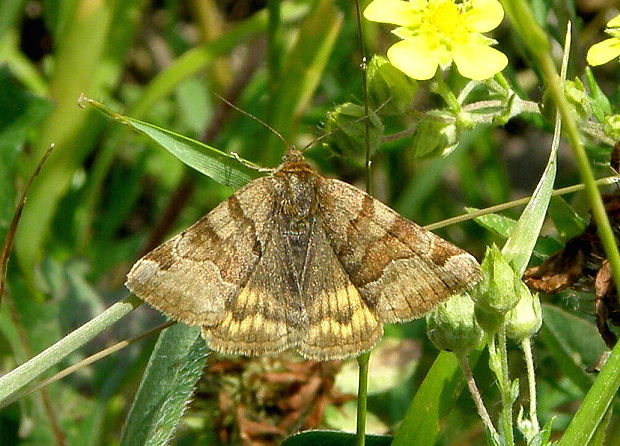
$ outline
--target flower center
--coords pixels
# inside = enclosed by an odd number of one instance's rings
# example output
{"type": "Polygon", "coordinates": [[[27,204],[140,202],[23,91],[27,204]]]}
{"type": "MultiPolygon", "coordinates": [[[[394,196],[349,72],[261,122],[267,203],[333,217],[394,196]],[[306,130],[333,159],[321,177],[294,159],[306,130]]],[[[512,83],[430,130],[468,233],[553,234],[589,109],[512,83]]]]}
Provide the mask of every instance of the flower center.
{"type": "Polygon", "coordinates": [[[460,21],[460,11],[457,5],[451,0],[432,0],[429,3],[423,22],[428,26],[427,31],[438,33],[446,37],[452,36],[462,24],[460,21]]]}

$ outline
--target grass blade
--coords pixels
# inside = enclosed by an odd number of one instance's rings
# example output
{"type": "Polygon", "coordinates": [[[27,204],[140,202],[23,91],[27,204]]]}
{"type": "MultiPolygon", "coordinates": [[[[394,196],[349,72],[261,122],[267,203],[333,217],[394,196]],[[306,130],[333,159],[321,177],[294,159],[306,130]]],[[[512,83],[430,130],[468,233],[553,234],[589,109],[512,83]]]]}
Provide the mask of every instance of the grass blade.
{"type": "Polygon", "coordinates": [[[115,304],[99,315],[60,340],[25,363],[0,378],[0,402],[24,386],[32,382],[51,367],[59,362],[71,353],[92,339],[110,326],[142,304],[141,300],[131,294],[130,296],[115,304]]]}
{"type": "Polygon", "coordinates": [[[115,113],[110,110],[102,104],[86,97],[81,97],[79,103],[91,105],[108,117],[130,127],[146,136],[168,151],[188,166],[193,168],[219,183],[233,188],[237,188],[260,176],[258,170],[254,169],[243,163],[233,156],[200,142],[148,123],[115,113]]]}
{"type": "Polygon", "coordinates": [[[558,445],[561,446],[581,446],[589,443],[596,433],[599,426],[604,419],[607,412],[613,400],[616,396],[617,390],[620,386],[620,342],[615,347],[602,370],[584,399],[575,416],[569,425],[558,445]]]}

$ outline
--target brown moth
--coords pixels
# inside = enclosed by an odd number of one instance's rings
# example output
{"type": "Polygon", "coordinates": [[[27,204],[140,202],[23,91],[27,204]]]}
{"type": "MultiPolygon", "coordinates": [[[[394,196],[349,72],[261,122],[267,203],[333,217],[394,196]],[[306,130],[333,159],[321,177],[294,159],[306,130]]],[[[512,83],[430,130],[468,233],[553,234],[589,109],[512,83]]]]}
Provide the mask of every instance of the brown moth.
{"type": "Polygon", "coordinates": [[[301,151],[292,149],[287,151],[279,168],[271,175],[254,180],[237,191],[191,227],[147,254],[135,264],[128,275],[126,285],[136,295],[175,320],[200,327],[209,347],[219,352],[248,355],[272,354],[293,348],[306,358],[325,360],[354,356],[372,348],[382,334],[384,323],[402,322],[423,316],[449,297],[470,288],[480,277],[480,267],[473,256],[401,216],[389,207],[349,184],[320,176],[305,160],[301,151]]]}

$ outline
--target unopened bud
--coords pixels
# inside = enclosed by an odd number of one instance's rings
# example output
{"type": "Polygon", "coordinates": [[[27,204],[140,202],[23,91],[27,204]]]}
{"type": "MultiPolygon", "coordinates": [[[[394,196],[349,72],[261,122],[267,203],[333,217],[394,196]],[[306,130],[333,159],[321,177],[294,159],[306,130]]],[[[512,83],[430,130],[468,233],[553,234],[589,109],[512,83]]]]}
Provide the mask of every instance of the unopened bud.
{"type": "Polygon", "coordinates": [[[483,333],[480,327],[477,323],[474,313],[474,303],[467,294],[453,296],[447,301],[443,303],[427,316],[427,333],[431,341],[438,349],[443,350],[465,353],[474,348],[481,342],[483,333]]]}
{"type": "Polygon", "coordinates": [[[531,337],[538,332],[542,324],[542,313],[539,298],[535,293],[533,296],[526,284],[521,282],[519,287],[520,293],[520,299],[516,306],[506,314],[506,333],[508,337],[518,342],[531,337]]]}
{"type": "Polygon", "coordinates": [[[362,166],[366,159],[366,126],[369,125],[369,149],[371,154],[377,150],[381,143],[384,128],[382,123],[376,114],[371,111],[369,116],[365,116],[365,107],[349,102],[337,106],[335,109],[329,112],[325,130],[328,135],[326,144],[331,151],[362,166]]]}
{"type": "Polygon", "coordinates": [[[489,312],[480,307],[481,306],[475,305],[475,314],[477,322],[484,331],[489,334],[494,334],[498,332],[503,323],[505,319],[505,314],[494,311],[489,312]]]}
{"type": "Polygon", "coordinates": [[[521,281],[495,245],[488,248],[484,259],[481,265],[482,273],[482,280],[476,288],[473,297],[477,305],[487,313],[495,313],[504,314],[515,306],[519,300],[518,285],[521,281]]]}
{"type": "Polygon", "coordinates": [[[401,71],[392,65],[386,57],[374,55],[368,66],[367,75],[369,99],[371,107],[380,115],[402,115],[410,105],[415,95],[417,89],[417,85],[416,81],[407,76],[401,71]]]}

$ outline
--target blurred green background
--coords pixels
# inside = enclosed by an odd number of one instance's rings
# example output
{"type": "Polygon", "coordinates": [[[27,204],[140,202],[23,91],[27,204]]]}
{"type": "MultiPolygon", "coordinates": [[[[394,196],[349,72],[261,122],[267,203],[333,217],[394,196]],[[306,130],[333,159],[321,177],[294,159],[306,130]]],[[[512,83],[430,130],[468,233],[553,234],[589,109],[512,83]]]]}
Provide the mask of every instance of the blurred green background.
{"type": "MultiPolygon", "coordinates": [[[[264,0],[2,0],[0,7],[0,240],[4,240],[21,191],[50,143],[57,145],[29,193],[8,271],[8,290],[0,310],[0,373],[7,372],[125,296],[124,276],[140,255],[192,223],[233,192],[189,168],[152,142],[90,109],[77,107],[82,92],[116,111],[202,141],[267,167],[276,167],[286,147],[270,131],[217,98],[217,93],[277,129],[292,144],[303,146],[320,135],[329,111],[339,104],[363,98],[360,42],[353,1],[302,0],[281,2],[280,17],[268,16],[264,0]]],[[[386,143],[373,159],[373,194],[419,224],[428,224],[463,213],[465,206],[481,208],[530,194],[544,168],[552,137],[552,124],[534,114],[513,119],[502,127],[480,126],[461,134],[459,147],[446,158],[420,159],[413,155],[411,135],[386,143]]],[[[294,385],[270,388],[269,373],[287,371],[303,382],[317,376],[322,386],[311,394],[309,405],[325,404],[318,415],[301,411],[285,431],[266,434],[266,445],[303,426],[351,427],[354,414],[345,395],[354,393],[351,376],[342,364],[315,364],[300,371],[287,362],[268,359],[252,361],[209,357],[205,372],[172,444],[240,443],[240,430],[259,427],[239,424],[238,406],[252,412],[255,423],[284,418],[287,412],[276,402],[311,391],[294,385]],[[332,376],[344,367],[334,387],[332,376]],[[271,394],[252,398],[258,389],[271,394]]],[[[116,445],[155,340],[151,337],[80,371],[0,411],[0,445],[116,445]]],[[[539,337],[536,349],[542,423],[556,417],[554,427],[561,432],[593,377],[567,373],[549,347],[560,338],[583,367],[595,361],[603,347],[595,328],[591,298],[572,292],[548,301],[552,333],[539,337]],[[567,338],[567,319],[574,336],[567,338]]],[[[394,349],[406,359],[374,373],[401,373],[388,388],[380,388],[370,398],[373,431],[391,433],[405,412],[415,388],[437,354],[424,335],[424,322],[417,321],[385,329],[390,340],[401,340],[394,349]]],[[[604,38],[603,26],[615,13],[613,0],[530,0],[534,11],[553,40],[559,57],[567,20],[574,24],[569,79],[583,75],[587,47],[604,38]]],[[[504,73],[523,97],[542,102],[542,86],[522,43],[506,22],[493,33],[510,62],[504,73]]],[[[484,435],[468,394],[463,394],[444,425],[441,445],[484,444],[484,435]]],[[[62,363],[66,366],[163,320],[157,312],[143,306],[62,363]]],[[[307,155],[325,176],[337,177],[363,188],[366,174],[358,164],[339,157],[328,147],[317,143],[307,155]]],[[[481,258],[486,245],[503,239],[471,221],[439,230],[439,234],[481,258]]],[[[384,26],[364,22],[364,43],[369,54],[381,53],[396,40],[384,26]]],[[[617,62],[595,69],[596,80],[613,104],[618,104],[620,73],[617,62]]],[[[599,176],[607,175],[610,147],[594,139],[586,143],[599,176]]],[[[578,183],[569,151],[561,149],[557,187],[578,183]]],[[[444,105],[422,82],[410,110],[423,111],[444,105]]],[[[396,116],[383,121],[387,135],[412,127],[412,116],[396,116]]],[[[476,375],[490,401],[496,396],[488,369],[479,366],[476,375]]],[[[466,83],[455,71],[448,73],[447,82],[457,91],[466,83]]],[[[586,216],[584,199],[572,196],[572,207],[586,216]]],[[[519,377],[522,367],[515,355],[514,374],[519,377]]],[[[617,428],[608,445],[620,442],[617,428]]],[[[519,209],[506,212],[509,217],[518,218],[519,209]]]]}

